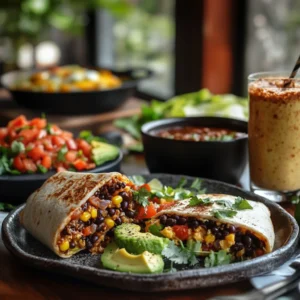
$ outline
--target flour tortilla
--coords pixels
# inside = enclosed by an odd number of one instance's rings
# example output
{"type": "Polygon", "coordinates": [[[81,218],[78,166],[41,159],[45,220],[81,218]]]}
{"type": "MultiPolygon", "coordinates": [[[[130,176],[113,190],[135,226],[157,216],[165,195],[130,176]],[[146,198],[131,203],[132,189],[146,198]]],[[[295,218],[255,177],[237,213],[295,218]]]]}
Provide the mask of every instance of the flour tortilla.
{"type": "Polygon", "coordinates": [[[176,201],[174,205],[162,210],[154,217],[155,219],[164,214],[174,214],[180,216],[198,218],[196,219],[212,220],[223,223],[231,224],[252,232],[260,239],[264,241],[266,245],[266,252],[271,252],[274,245],[275,235],[273,226],[270,215],[270,211],[263,203],[247,200],[253,209],[237,210],[237,214],[231,218],[229,217],[225,217],[221,219],[218,219],[213,216],[213,211],[223,209],[229,209],[216,203],[217,200],[225,200],[233,204],[235,202],[236,196],[221,194],[204,194],[197,197],[203,199],[208,198],[214,202],[213,205],[203,206],[205,205],[189,206],[190,199],[180,201],[176,201]]]}
{"type": "Polygon", "coordinates": [[[21,223],[31,234],[61,257],[69,257],[77,252],[65,254],[60,252],[57,244],[57,240],[60,233],[70,221],[72,213],[76,208],[80,207],[100,188],[113,178],[117,178],[126,183],[130,181],[127,177],[117,172],[109,173],[101,173],[97,174],[91,173],[79,173],[66,171],[57,173],[51,177],[37,190],[28,198],[26,205],[20,216],[21,223]]]}

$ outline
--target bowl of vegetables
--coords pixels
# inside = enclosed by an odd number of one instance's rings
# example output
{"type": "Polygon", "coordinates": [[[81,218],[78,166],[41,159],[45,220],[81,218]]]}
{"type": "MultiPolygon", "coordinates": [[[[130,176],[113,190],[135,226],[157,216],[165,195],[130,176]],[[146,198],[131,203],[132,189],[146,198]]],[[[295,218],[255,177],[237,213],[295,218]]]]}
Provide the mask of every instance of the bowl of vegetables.
{"type": "Polygon", "coordinates": [[[47,70],[39,71],[34,70],[30,71],[14,71],[4,74],[1,78],[1,84],[10,91],[14,99],[20,106],[38,111],[55,114],[92,114],[104,112],[112,110],[119,106],[134,93],[139,81],[148,77],[151,75],[151,71],[144,69],[131,69],[120,71],[96,68],[86,68],[76,65],[68,65],[52,68],[47,70]]]}
{"type": "Polygon", "coordinates": [[[142,138],[146,162],[151,173],[163,173],[180,174],[210,178],[234,184],[238,182],[247,162],[247,122],[233,119],[216,117],[190,117],[186,118],[171,118],[148,122],[142,126],[142,138]]]}
{"type": "Polygon", "coordinates": [[[82,131],[76,139],[72,133],[61,129],[57,125],[49,123],[46,118],[35,118],[31,120],[27,120],[25,116],[21,115],[8,123],[6,127],[0,128],[0,192],[1,202],[24,202],[31,192],[38,188],[45,180],[56,172],[67,170],[77,172],[93,172],[98,173],[102,172],[119,171],[122,158],[122,154],[119,148],[114,145],[108,143],[98,136],[93,136],[91,132],[87,131],[82,131]]]}

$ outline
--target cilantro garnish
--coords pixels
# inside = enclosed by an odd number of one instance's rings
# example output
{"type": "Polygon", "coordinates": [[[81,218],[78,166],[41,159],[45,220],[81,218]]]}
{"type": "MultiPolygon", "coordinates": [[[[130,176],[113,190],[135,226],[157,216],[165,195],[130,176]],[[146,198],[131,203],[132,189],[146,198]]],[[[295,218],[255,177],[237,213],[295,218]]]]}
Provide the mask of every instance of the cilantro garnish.
{"type": "Polygon", "coordinates": [[[235,203],[233,204],[233,208],[237,209],[238,210],[252,209],[253,208],[247,200],[241,197],[236,197],[235,199],[235,203]]]}
{"type": "Polygon", "coordinates": [[[23,143],[16,140],[14,141],[13,141],[11,145],[11,149],[13,154],[16,155],[25,151],[25,147],[23,143]]]}
{"type": "Polygon", "coordinates": [[[58,161],[65,161],[65,155],[68,151],[68,149],[66,145],[63,145],[65,146],[61,146],[63,147],[58,151],[57,158],[58,161]]]}
{"type": "Polygon", "coordinates": [[[184,247],[183,243],[180,240],[181,244],[180,247],[176,246],[174,242],[175,241],[170,241],[167,247],[163,248],[162,255],[171,261],[177,264],[185,264],[194,265],[198,263],[198,261],[193,251],[190,251],[188,248],[184,247]]]}
{"type": "Polygon", "coordinates": [[[44,174],[44,173],[48,172],[48,169],[46,168],[42,165],[38,164],[37,167],[38,171],[44,174]]]}
{"type": "Polygon", "coordinates": [[[54,133],[52,129],[52,124],[51,123],[47,123],[46,126],[46,130],[47,134],[53,135],[54,133]]]}
{"type": "Polygon", "coordinates": [[[148,206],[149,204],[149,198],[151,198],[152,194],[152,193],[147,190],[148,189],[142,188],[137,191],[133,191],[133,197],[134,201],[138,202],[138,203],[144,207],[148,206]]]}
{"type": "Polygon", "coordinates": [[[211,251],[209,255],[205,258],[204,265],[206,268],[211,267],[223,265],[230,264],[232,259],[231,255],[229,254],[224,250],[219,250],[221,251],[215,252],[211,251]]]}
{"type": "Polygon", "coordinates": [[[191,187],[191,188],[196,190],[199,191],[201,189],[202,181],[201,179],[197,178],[192,182],[191,187]]]}
{"type": "Polygon", "coordinates": [[[226,218],[231,218],[237,214],[237,211],[230,209],[225,209],[221,210],[217,210],[213,211],[213,216],[218,219],[222,219],[228,217],[226,218]]]}
{"type": "Polygon", "coordinates": [[[187,179],[183,177],[183,179],[182,177],[176,187],[177,188],[182,188],[186,185],[187,181],[187,179]]]}
{"type": "Polygon", "coordinates": [[[205,206],[213,204],[213,203],[210,198],[206,198],[202,199],[203,198],[199,198],[196,196],[194,196],[190,199],[189,204],[190,206],[194,206],[201,205],[205,206]]]}
{"type": "Polygon", "coordinates": [[[129,178],[135,185],[139,186],[144,184],[145,182],[145,178],[143,176],[137,175],[133,175],[135,176],[129,176],[129,178]]]}
{"type": "Polygon", "coordinates": [[[9,211],[15,208],[15,206],[11,204],[5,203],[0,202],[0,211],[9,211]]]}
{"type": "Polygon", "coordinates": [[[105,141],[107,140],[98,136],[94,136],[91,131],[87,130],[84,130],[79,133],[79,138],[83,139],[89,143],[91,143],[93,141],[107,142],[105,141]]]}

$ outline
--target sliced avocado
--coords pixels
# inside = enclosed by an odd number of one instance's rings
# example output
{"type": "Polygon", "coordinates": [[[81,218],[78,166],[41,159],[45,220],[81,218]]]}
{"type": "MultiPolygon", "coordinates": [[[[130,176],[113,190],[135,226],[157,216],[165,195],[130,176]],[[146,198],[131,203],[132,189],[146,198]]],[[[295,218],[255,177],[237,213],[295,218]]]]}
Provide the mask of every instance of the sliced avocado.
{"type": "Polygon", "coordinates": [[[119,150],[116,146],[109,144],[97,141],[93,141],[91,142],[92,150],[92,158],[95,163],[97,166],[101,165],[106,162],[115,159],[119,154],[119,150]]]}
{"type": "Polygon", "coordinates": [[[114,232],[115,240],[117,244],[120,248],[125,248],[128,252],[136,254],[140,254],[146,251],[157,254],[161,254],[162,250],[168,245],[169,239],[156,236],[148,232],[144,233],[140,233],[141,227],[138,225],[125,223],[116,227],[114,232]]]}
{"type": "Polygon", "coordinates": [[[101,261],[104,267],[110,269],[122,272],[141,273],[160,273],[163,271],[164,265],[163,259],[160,255],[151,253],[146,251],[141,254],[137,255],[133,255],[129,253],[123,248],[119,249],[115,243],[111,243],[106,247],[104,252],[101,257],[101,261]]]}

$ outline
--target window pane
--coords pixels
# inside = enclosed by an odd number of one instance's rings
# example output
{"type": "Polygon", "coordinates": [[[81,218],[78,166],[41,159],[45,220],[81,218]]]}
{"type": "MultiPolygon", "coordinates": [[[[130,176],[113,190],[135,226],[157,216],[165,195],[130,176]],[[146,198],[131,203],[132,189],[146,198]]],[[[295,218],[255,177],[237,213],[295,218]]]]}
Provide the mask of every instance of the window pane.
{"type": "Polygon", "coordinates": [[[173,76],[174,70],[174,35],[175,37],[174,12],[175,0],[131,0],[134,4],[134,8],[131,14],[114,20],[107,12],[99,12],[97,16],[96,34],[98,39],[97,44],[97,50],[98,56],[97,63],[102,66],[113,66],[117,68],[140,67],[146,67],[154,71],[155,76],[141,83],[139,90],[146,93],[163,98],[171,97],[174,93],[174,80],[173,76]]]}

